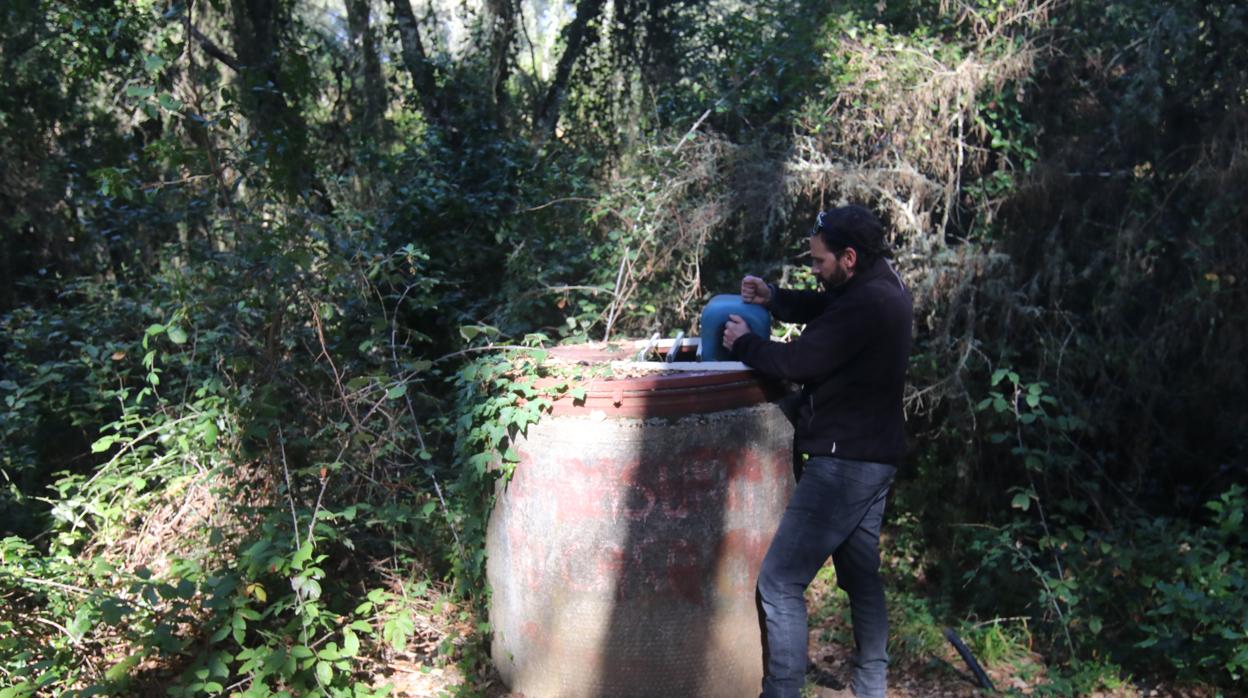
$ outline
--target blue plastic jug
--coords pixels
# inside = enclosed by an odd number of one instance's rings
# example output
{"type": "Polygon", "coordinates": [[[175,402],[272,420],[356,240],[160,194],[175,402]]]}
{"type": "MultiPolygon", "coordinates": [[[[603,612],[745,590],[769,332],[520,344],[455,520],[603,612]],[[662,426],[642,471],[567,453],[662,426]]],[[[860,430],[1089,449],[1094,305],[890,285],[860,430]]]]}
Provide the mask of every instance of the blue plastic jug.
{"type": "Polygon", "coordinates": [[[769,312],[763,306],[745,303],[737,294],[721,294],[712,298],[703,309],[700,322],[701,332],[701,361],[727,361],[732,359],[729,353],[722,345],[723,331],[730,315],[738,315],[744,319],[751,332],[765,338],[769,338],[771,325],[769,312]]]}

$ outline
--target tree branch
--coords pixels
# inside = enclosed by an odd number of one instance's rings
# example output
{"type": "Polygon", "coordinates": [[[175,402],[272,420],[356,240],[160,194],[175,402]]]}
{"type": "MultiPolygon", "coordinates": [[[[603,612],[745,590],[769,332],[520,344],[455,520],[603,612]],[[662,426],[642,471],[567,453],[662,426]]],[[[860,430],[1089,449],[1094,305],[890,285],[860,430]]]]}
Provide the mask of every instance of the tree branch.
{"type": "Polygon", "coordinates": [[[187,23],[191,36],[198,41],[206,54],[225,64],[236,72],[242,72],[240,61],[227,53],[194,26],[194,25],[187,23]]]}

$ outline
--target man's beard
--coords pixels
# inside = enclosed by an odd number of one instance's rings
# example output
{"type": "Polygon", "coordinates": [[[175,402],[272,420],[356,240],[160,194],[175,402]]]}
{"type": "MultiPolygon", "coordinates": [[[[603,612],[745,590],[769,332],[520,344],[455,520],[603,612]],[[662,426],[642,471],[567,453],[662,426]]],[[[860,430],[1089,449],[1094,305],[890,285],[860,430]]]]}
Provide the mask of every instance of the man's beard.
{"type": "Polygon", "coordinates": [[[844,285],[848,280],[848,275],[842,270],[838,268],[832,274],[830,278],[818,277],[821,286],[824,291],[830,291],[844,285]]]}

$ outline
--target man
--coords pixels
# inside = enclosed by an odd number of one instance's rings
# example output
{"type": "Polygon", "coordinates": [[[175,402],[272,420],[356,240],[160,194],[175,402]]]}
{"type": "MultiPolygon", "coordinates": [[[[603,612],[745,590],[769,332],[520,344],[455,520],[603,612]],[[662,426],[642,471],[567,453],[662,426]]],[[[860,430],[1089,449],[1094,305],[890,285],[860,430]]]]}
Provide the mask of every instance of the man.
{"type": "Polygon", "coordinates": [[[801,404],[795,419],[794,452],[805,459],[795,490],[763,562],[757,588],[765,634],[763,697],[797,697],[803,687],[807,662],[807,618],[803,591],[830,555],[834,562],[838,584],[849,596],[855,644],[852,692],[861,698],[885,696],[887,664],[887,614],[879,566],[879,539],[886,497],[904,453],[903,387],[912,337],[912,300],[888,261],[883,226],[871,212],[859,206],[847,206],[820,213],[809,240],[812,268],[824,291],[781,290],[752,275],[743,279],[740,292],[744,301],[766,306],[778,320],[807,323],[800,338],[784,344],[752,334],[739,316],[730,316],[722,343],[740,360],[765,374],[802,383],[801,404]]]}

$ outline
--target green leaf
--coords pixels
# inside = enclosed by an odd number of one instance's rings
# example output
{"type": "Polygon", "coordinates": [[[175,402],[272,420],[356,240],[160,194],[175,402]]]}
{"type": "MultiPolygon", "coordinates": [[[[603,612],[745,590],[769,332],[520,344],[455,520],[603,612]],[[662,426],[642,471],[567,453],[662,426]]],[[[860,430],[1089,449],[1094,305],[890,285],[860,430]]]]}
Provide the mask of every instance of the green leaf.
{"type": "Polygon", "coordinates": [[[105,679],[110,682],[118,682],[128,678],[130,670],[143,658],[142,653],[135,653],[123,659],[114,665],[105,672],[105,679]]]}
{"type": "Polygon", "coordinates": [[[343,630],[343,639],[342,656],[347,658],[356,656],[359,650],[359,640],[355,633],[348,627],[343,630]]]}
{"type": "Polygon", "coordinates": [[[120,599],[111,596],[102,600],[100,604],[101,615],[105,623],[116,626],[126,615],[132,612],[131,607],[120,599]]]}
{"type": "Polygon", "coordinates": [[[214,446],[219,434],[218,429],[213,421],[207,421],[201,426],[200,431],[205,446],[210,448],[214,446]]]}
{"type": "Polygon", "coordinates": [[[183,105],[182,101],[167,93],[161,93],[158,98],[158,101],[161,107],[166,110],[172,112],[180,111],[183,105]]]}
{"type": "Polygon", "coordinates": [[[401,384],[393,387],[387,392],[387,397],[391,399],[396,399],[402,397],[406,394],[406,385],[401,384]]]}
{"type": "Polygon", "coordinates": [[[1030,503],[1030,497],[1025,493],[1019,493],[1014,496],[1011,505],[1014,508],[1026,511],[1029,509],[1030,503]]]}
{"type": "Polygon", "coordinates": [[[333,674],[333,669],[331,663],[327,661],[318,661],[316,665],[316,674],[319,680],[323,684],[328,684],[332,682],[333,674]]]}
{"type": "Polygon", "coordinates": [[[0,698],[25,698],[33,695],[36,689],[35,685],[29,682],[23,681],[23,682],[7,688],[0,689],[0,698]]]}
{"type": "Polygon", "coordinates": [[[312,541],[307,541],[296,551],[291,560],[291,566],[295,569],[302,569],[303,565],[309,560],[313,551],[312,541]]]}
{"type": "Polygon", "coordinates": [[[105,451],[112,447],[113,443],[117,440],[115,436],[105,436],[92,443],[92,452],[97,453],[105,451]]]}
{"type": "Polygon", "coordinates": [[[179,326],[173,325],[168,327],[166,334],[173,343],[181,345],[185,343],[188,338],[187,333],[179,326]]]}

